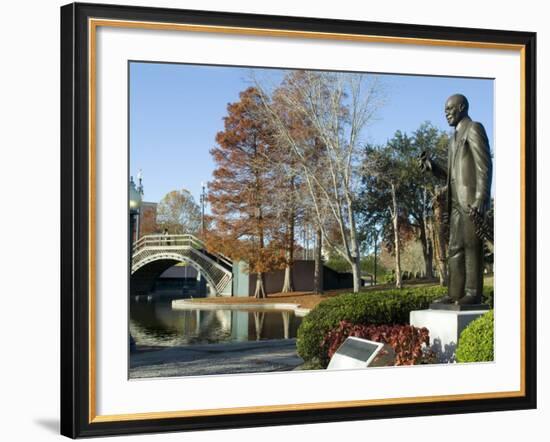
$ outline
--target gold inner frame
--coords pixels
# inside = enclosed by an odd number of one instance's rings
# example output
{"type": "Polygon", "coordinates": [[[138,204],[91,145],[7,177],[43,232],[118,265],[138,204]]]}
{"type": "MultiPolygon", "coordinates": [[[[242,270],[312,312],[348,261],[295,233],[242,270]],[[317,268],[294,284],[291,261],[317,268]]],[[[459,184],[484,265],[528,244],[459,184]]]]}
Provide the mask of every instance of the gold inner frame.
{"type": "Polygon", "coordinates": [[[525,53],[525,46],[518,44],[396,37],[337,33],[330,33],[254,28],[132,21],[89,18],[88,22],[89,48],[89,76],[88,80],[89,92],[89,269],[89,408],[88,416],[90,423],[223,415],[234,415],[250,413],[325,409],[434,402],[521,397],[525,396],[525,340],[526,336],[525,317],[526,312],[525,295],[525,165],[526,131],[525,112],[526,108],[525,53]],[[380,399],[262,406],[138,413],[109,415],[96,415],[96,286],[95,282],[96,268],[96,137],[96,31],[99,26],[108,27],[129,28],[262,36],[316,39],[416,45],[492,49],[518,51],[520,55],[520,178],[521,209],[520,244],[520,366],[520,390],[515,391],[380,399]]]}

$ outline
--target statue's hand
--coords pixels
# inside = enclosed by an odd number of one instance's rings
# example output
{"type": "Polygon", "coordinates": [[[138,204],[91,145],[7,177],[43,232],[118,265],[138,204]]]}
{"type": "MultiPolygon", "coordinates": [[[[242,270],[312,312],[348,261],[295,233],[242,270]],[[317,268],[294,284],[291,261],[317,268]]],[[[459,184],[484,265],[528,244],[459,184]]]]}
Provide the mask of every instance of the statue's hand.
{"type": "Polygon", "coordinates": [[[422,172],[431,171],[432,167],[431,160],[430,160],[426,151],[422,151],[424,152],[421,152],[417,159],[417,162],[422,172]]]}

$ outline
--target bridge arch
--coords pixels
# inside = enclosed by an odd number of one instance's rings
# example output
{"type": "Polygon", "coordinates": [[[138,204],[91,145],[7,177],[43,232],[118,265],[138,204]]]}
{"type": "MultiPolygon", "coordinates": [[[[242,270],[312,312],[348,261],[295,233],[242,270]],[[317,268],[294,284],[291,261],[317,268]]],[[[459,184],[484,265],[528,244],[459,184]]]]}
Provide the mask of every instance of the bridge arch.
{"type": "Polygon", "coordinates": [[[143,294],[152,290],[155,280],[167,269],[179,263],[185,263],[192,266],[196,270],[206,279],[212,290],[216,291],[216,283],[208,273],[198,264],[192,260],[177,253],[164,253],[142,260],[136,267],[132,269],[132,276],[135,280],[141,282],[134,287],[135,294],[143,294]]]}
{"type": "Polygon", "coordinates": [[[232,264],[226,257],[210,253],[206,250],[202,242],[192,235],[148,235],[141,238],[134,245],[134,252],[132,256],[131,294],[141,294],[152,289],[155,279],[167,269],[180,262],[188,263],[196,269],[206,279],[215,295],[231,295],[232,269],[232,264]]]}

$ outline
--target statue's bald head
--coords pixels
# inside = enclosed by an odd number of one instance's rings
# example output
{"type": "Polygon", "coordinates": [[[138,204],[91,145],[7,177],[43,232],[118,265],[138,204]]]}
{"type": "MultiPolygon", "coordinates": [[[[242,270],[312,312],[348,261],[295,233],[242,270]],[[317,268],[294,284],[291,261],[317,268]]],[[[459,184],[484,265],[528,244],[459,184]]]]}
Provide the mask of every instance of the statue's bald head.
{"type": "Polygon", "coordinates": [[[459,122],[466,116],[468,115],[469,105],[467,98],[461,94],[454,94],[447,99],[445,106],[445,114],[448,122],[450,126],[456,127],[459,122]]]}

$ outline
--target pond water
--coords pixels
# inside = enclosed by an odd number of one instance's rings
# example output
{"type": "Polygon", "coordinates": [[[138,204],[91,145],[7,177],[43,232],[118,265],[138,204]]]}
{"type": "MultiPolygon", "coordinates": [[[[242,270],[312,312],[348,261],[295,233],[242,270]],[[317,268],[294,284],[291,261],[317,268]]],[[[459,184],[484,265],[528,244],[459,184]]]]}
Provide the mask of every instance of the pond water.
{"type": "Polygon", "coordinates": [[[171,300],[158,300],[142,301],[130,300],[130,331],[138,346],[168,347],[172,346],[200,344],[241,342],[276,339],[286,339],[295,338],[301,319],[291,311],[283,311],[263,310],[259,311],[243,310],[173,310],[171,304],[171,300]]]}

